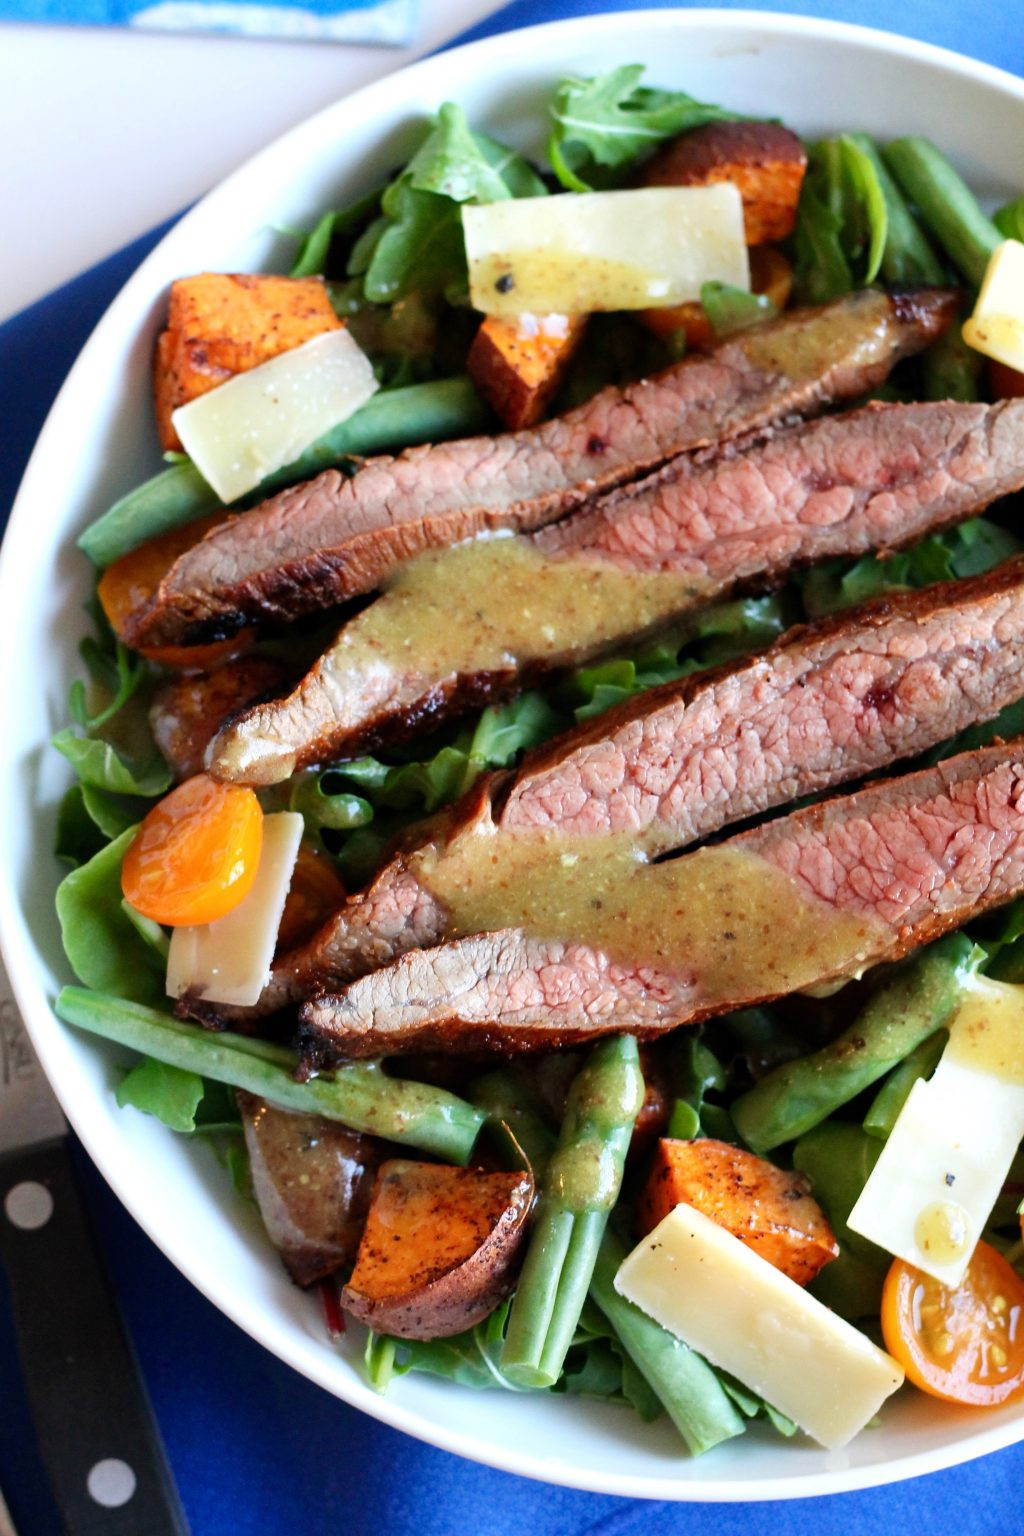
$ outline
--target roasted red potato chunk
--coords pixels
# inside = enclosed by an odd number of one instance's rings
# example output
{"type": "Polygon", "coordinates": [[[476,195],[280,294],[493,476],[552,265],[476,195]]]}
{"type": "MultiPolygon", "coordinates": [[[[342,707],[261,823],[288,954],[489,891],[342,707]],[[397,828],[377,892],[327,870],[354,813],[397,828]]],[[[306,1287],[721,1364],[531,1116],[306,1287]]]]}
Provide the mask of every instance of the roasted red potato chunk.
{"type": "Polygon", "coordinates": [[[304,1287],[350,1263],[357,1250],[371,1196],[375,1173],[387,1149],[384,1143],[318,1116],[284,1111],[251,1094],[239,1091],[237,1096],[250,1163],[254,1192],[267,1232],[293,1279],[304,1287]]]}
{"type": "Polygon", "coordinates": [[[751,246],[783,240],[793,231],[803,177],[806,169],[806,153],[799,136],[779,124],[751,121],[726,121],[709,123],[670,140],[643,169],[644,185],[704,186],[726,181],[736,184],[742,197],[746,243],[751,246]]]}
{"type": "Polygon", "coordinates": [[[160,443],[164,450],[180,450],[181,444],[170,418],[174,410],[229,379],[342,324],[333,309],[321,278],[291,278],[275,275],[203,273],[174,282],[171,289],[167,326],[157,340],[154,374],[154,403],[160,443]]]}
{"type": "Polygon", "coordinates": [[[560,385],[586,325],[586,316],[540,316],[524,315],[512,320],[489,316],[479,325],[467,358],[467,370],[476,387],[504,425],[512,430],[536,424],[543,416],[560,385]]]}
{"type": "Polygon", "coordinates": [[[530,1174],[494,1172],[394,1159],[380,1166],[355,1267],[342,1296],[342,1305],[353,1315],[376,1330],[401,1337],[425,1339],[454,1335],[482,1320],[511,1291],[524,1239],[534,1189],[530,1174]]]}
{"type": "Polygon", "coordinates": [[[818,1203],[811,1197],[809,1183],[801,1174],[785,1171],[747,1150],[712,1139],[682,1140],[663,1138],[659,1143],[644,1187],[637,1204],[636,1224],[639,1237],[648,1234],[678,1204],[686,1202],[728,1230],[799,1284],[807,1284],[839,1251],[832,1229],[818,1203]]]}

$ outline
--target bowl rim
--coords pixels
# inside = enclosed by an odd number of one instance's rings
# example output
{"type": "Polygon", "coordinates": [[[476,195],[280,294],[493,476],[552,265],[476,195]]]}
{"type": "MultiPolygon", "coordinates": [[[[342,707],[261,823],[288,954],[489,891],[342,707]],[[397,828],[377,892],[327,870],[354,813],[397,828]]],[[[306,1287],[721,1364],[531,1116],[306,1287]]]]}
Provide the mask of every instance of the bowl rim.
{"type": "MultiPolygon", "coordinates": [[[[315,1352],[293,1337],[286,1318],[249,1305],[247,1298],[210,1284],[186,1251],[182,1254],[150,1207],[143,1204],[108,1153],[116,1135],[105,1135],[105,1121],[68,1099],[60,1068],[60,1026],[31,968],[32,941],[12,880],[0,879],[0,945],[17,1002],[42,1065],[76,1134],[120,1201],[170,1261],[214,1305],[281,1360],[329,1392],[381,1422],[456,1455],[518,1475],[600,1493],[689,1502],[741,1502],[798,1498],[866,1489],[958,1465],[1024,1439],[1024,1414],[967,1434],[961,1441],[903,1455],[895,1462],[846,1467],[825,1466],[821,1472],[742,1481],[712,1476],[691,1480],[575,1467],[518,1452],[508,1453],[378,1395],[363,1381],[339,1379],[328,1351],[315,1352]]],[[[10,607],[3,597],[17,580],[17,566],[53,424],[65,400],[107,339],[119,333],[122,313],[145,291],[167,245],[189,230],[240,179],[254,176],[265,159],[285,153],[337,113],[355,113],[394,91],[396,82],[415,83],[436,70],[438,57],[493,58],[513,37],[519,46],[538,47],[588,28],[588,35],[619,32],[627,17],[631,26],[675,26],[683,31],[713,27],[739,34],[753,30],[776,37],[849,44],[954,72],[958,77],[1024,99],[1024,81],[1005,70],[930,43],[854,23],[781,12],[708,8],[643,7],[561,19],[496,32],[438,50],[356,90],[308,117],[252,155],[177,220],[118,292],[90,335],[51,406],[15,497],[0,555],[0,615],[10,607]]],[[[0,860],[6,845],[6,826],[0,821],[0,860]]]]}

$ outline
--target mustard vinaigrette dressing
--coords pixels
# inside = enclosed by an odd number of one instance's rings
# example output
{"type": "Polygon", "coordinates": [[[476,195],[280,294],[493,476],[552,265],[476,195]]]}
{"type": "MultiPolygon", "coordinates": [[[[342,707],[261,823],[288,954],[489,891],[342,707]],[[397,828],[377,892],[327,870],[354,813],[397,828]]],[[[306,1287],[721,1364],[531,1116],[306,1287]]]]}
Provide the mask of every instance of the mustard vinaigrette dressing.
{"type": "Polygon", "coordinates": [[[638,856],[632,833],[591,838],[542,833],[498,840],[491,829],[471,828],[442,849],[428,848],[410,862],[417,877],[450,913],[450,937],[514,927],[537,939],[582,944],[607,954],[613,961],[689,978],[706,1002],[799,989],[823,977],[856,970],[885,930],[879,919],[844,912],[806,893],[786,874],[755,852],[723,844],[652,865],[638,856]]]}
{"type": "Polygon", "coordinates": [[[449,549],[430,551],[404,564],[379,599],[346,626],[338,644],[348,677],[380,667],[400,665],[402,657],[414,658],[417,674],[441,679],[454,673],[499,671],[523,661],[547,662],[588,649],[597,649],[624,632],[641,633],[664,621],[667,611],[690,604],[712,585],[687,573],[622,569],[610,561],[547,556],[521,538],[486,536],[449,549]]]}

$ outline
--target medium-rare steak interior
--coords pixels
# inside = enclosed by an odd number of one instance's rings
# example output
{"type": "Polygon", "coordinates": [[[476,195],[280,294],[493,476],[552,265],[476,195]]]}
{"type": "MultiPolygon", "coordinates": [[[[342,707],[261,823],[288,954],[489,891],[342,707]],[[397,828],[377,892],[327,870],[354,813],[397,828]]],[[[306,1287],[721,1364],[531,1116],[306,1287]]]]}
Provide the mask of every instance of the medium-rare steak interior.
{"type": "Polygon", "coordinates": [[[452,931],[445,869],[450,850],[476,838],[499,858],[537,836],[570,837],[581,845],[627,838],[634,857],[653,859],[805,795],[849,782],[936,746],[970,724],[990,719],[1024,692],[1024,557],[980,577],[905,593],[789,633],[762,655],[649,691],[529,755],[517,772],[485,778],[444,817],[428,843],[399,854],[304,947],[281,958],[260,1003],[261,1012],[331,988],[374,969],[409,949],[434,945],[452,931]]]}
{"type": "Polygon", "coordinates": [[[454,938],[434,949],[416,950],[339,992],[304,1004],[300,1017],[318,1045],[328,1044],[342,1058],[424,1049],[523,1049],[562,1046],[621,1030],[642,1037],[854,973],[901,955],[1024,891],[1024,751],[1016,741],[960,756],[924,770],[792,813],[721,843],[660,863],[639,862],[629,836],[588,839],[559,832],[518,839],[494,856],[495,834],[463,836],[443,860],[425,858],[422,873],[450,914],[454,938]]]}
{"type": "Polygon", "coordinates": [[[535,535],[481,540],[421,556],[397,572],[388,591],[344,627],[334,644],[290,694],[255,706],[231,720],[210,746],[206,763],[217,778],[257,784],[281,782],[301,767],[354,755],[358,748],[504,692],[548,669],[576,665],[675,622],[750,583],[776,584],[797,566],[908,544],[982,510],[993,501],[1024,486],[1024,400],[987,405],[951,402],[877,405],[774,432],[764,442],[736,450],[728,446],[706,464],[678,459],[660,472],[604,497],[535,535]]]}
{"type": "Polygon", "coordinates": [[[122,638],[135,647],[189,644],[229,636],[251,621],[286,620],[375,589],[394,566],[426,549],[451,545],[487,529],[529,529],[549,522],[603,490],[624,483],[680,453],[730,439],[792,414],[810,414],[837,400],[853,398],[882,383],[898,359],[919,350],[946,328],[955,314],[956,294],[944,288],[888,295],[876,290],[861,290],[820,309],[798,310],[729,339],[708,356],[696,355],[626,389],[606,388],[576,410],[519,432],[462,440],[370,460],[350,479],[333,469],[229,520],[175,562],[153,595],[129,616],[122,638]]]}

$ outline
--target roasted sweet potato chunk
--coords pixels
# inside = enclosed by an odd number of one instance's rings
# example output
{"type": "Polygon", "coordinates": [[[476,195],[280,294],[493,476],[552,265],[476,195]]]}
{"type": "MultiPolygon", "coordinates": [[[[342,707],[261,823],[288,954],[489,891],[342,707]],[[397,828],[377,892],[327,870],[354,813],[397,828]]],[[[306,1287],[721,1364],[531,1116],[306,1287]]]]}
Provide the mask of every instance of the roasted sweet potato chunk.
{"type": "Polygon", "coordinates": [[[395,1159],[380,1166],[355,1268],[342,1294],[342,1306],[374,1329],[401,1337],[426,1339],[457,1334],[484,1318],[511,1291],[533,1195],[533,1177],[524,1173],[493,1172],[395,1159]]]}
{"type": "Polygon", "coordinates": [[[479,392],[507,428],[514,429],[533,425],[541,419],[558,388],[585,328],[586,316],[541,316],[523,315],[511,320],[488,316],[478,328],[467,358],[467,370],[479,392]]]}
{"type": "Polygon", "coordinates": [[[713,1139],[683,1140],[664,1138],[658,1144],[653,1163],[637,1205],[636,1223],[639,1236],[647,1235],[678,1203],[686,1202],[713,1219],[798,1283],[807,1284],[822,1266],[838,1255],[838,1245],[824,1213],[810,1194],[808,1181],[800,1174],[789,1172],[746,1150],[713,1139]]]}
{"type": "Polygon", "coordinates": [[[643,180],[646,185],[702,186],[728,180],[738,186],[743,202],[745,236],[748,246],[781,240],[792,233],[807,157],[800,139],[790,130],[778,124],[749,121],[724,121],[707,124],[670,140],[644,168],[643,180]]]}
{"type": "Polygon", "coordinates": [[[341,327],[321,279],[261,275],[205,273],[177,280],[171,287],[167,326],[157,340],[154,376],[154,402],[160,442],[165,451],[182,447],[170,419],[173,411],[236,374],[248,370],[324,332],[341,327]]]}

